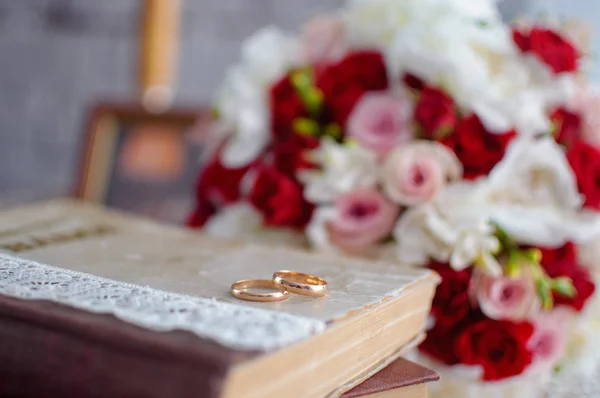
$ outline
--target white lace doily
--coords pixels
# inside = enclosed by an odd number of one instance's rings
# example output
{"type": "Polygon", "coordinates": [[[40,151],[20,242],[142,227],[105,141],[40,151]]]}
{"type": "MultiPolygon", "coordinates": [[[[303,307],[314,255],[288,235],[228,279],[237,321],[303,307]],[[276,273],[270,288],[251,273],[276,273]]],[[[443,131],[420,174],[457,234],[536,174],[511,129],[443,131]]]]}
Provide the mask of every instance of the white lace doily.
{"type": "Polygon", "coordinates": [[[231,348],[248,351],[270,351],[307,338],[324,330],[325,323],[319,320],[273,311],[220,302],[213,299],[195,297],[171,293],[146,287],[129,284],[41,264],[8,255],[0,254],[0,294],[23,299],[48,300],[95,313],[111,314],[124,321],[155,331],[166,331],[181,330],[191,332],[201,337],[231,348]]]}

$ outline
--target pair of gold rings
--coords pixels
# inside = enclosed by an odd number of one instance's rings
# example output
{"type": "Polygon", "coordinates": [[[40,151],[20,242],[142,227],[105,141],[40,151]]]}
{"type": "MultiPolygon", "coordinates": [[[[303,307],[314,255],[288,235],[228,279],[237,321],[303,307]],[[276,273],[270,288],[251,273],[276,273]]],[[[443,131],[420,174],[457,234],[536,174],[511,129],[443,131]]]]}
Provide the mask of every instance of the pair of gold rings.
{"type": "Polygon", "coordinates": [[[234,297],[239,299],[248,301],[267,302],[280,301],[288,298],[290,292],[302,295],[313,296],[323,296],[327,294],[327,282],[321,278],[308,274],[290,271],[278,271],[273,274],[272,280],[244,280],[236,282],[231,286],[231,291],[234,297]],[[261,289],[259,288],[275,290],[270,292],[254,291],[251,289],[261,289]]]}

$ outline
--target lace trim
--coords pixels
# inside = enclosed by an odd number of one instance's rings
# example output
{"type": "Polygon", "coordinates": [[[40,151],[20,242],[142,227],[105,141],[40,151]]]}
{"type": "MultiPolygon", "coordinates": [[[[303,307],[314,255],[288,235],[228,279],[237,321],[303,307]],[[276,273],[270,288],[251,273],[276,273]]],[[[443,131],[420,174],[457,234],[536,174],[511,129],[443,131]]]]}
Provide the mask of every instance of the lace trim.
{"type": "Polygon", "coordinates": [[[234,349],[249,351],[270,351],[307,338],[324,330],[326,324],[319,320],[273,311],[221,302],[214,299],[193,297],[125,283],[50,266],[0,253],[0,293],[21,299],[48,300],[95,313],[111,314],[124,321],[152,330],[161,332],[179,330],[191,332],[200,337],[234,349]]]}

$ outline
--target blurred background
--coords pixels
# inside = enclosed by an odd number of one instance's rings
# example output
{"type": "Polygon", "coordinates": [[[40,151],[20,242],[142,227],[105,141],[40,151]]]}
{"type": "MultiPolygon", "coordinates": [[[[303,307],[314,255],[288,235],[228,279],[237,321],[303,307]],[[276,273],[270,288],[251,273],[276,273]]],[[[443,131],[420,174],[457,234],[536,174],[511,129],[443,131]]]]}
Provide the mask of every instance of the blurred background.
{"type": "MultiPolygon", "coordinates": [[[[204,117],[213,95],[223,77],[225,67],[237,61],[242,40],[264,25],[273,24],[292,30],[312,15],[338,7],[344,0],[0,0],[0,204],[11,204],[70,194],[76,191],[81,195],[127,209],[144,208],[147,214],[179,223],[190,205],[184,199],[191,196],[202,153],[201,141],[194,138],[200,124],[194,121],[194,114],[204,117]],[[154,84],[173,92],[174,106],[162,116],[153,117],[146,109],[137,106],[145,90],[154,84]],[[148,9],[153,7],[164,14],[167,7],[171,16],[166,19],[148,17],[148,9]],[[167,194],[177,194],[177,199],[167,198],[167,194]],[[166,48],[164,43],[175,43],[166,48]]],[[[520,14],[531,15],[542,13],[563,17],[600,18],[600,2],[593,0],[505,0],[501,5],[503,16],[509,20],[520,14]]],[[[598,81],[598,70],[592,70],[592,78],[598,81]]],[[[596,31],[593,41],[600,43],[596,31]]]]}

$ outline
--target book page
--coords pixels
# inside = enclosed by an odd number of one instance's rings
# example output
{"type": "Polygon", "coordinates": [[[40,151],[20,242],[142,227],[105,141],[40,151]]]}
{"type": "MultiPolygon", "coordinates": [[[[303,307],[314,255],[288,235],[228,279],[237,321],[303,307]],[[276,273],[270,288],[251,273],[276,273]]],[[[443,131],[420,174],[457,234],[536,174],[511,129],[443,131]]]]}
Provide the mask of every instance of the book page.
{"type": "Polygon", "coordinates": [[[319,253],[312,253],[280,247],[269,247],[221,240],[183,229],[161,225],[134,217],[71,201],[64,200],[10,210],[0,214],[0,252],[63,268],[124,282],[172,292],[289,313],[329,322],[342,319],[402,294],[409,294],[412,287],[420,283],[437,283],[437,278],[431,271],[410,268],[391,262],[377,262],[319,253]],[[290,270],[316,275],[327,281],[329,292],[325,297],[311,297],[292,294],[287,300],[270,303],[242,301],[233,297],[230,292],[231,283],[244,279],[271,279],[273,271],[290,270]]]}

